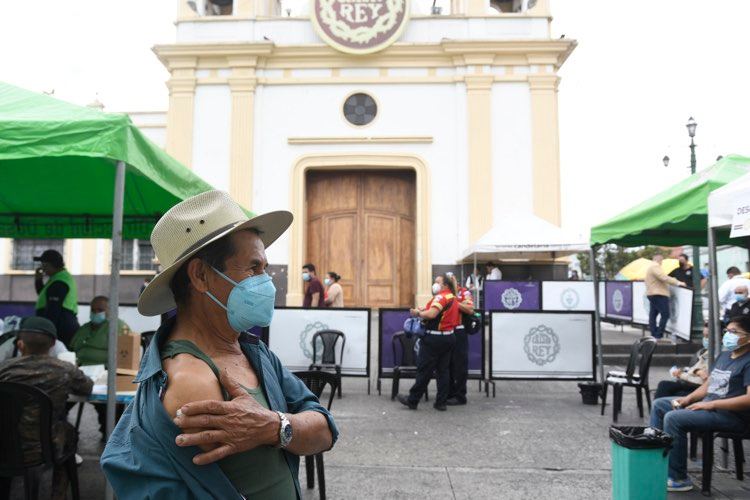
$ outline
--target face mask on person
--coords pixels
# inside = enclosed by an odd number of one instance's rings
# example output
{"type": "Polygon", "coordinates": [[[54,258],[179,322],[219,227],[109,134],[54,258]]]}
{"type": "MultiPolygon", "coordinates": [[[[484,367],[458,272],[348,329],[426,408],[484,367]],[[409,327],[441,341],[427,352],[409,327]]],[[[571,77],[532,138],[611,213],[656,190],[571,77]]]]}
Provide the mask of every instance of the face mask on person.
{"type": "Polygon", "coordinates": [[[702,340],[703,347],[704,349],[708,349],[709,347],[709,339],[705,337],[702,340]]]}
{"type": "Polygon", "coordinates": [[[303,281],[309,281],[311,278],[310,274],[308,272],[304,272],[303,271],[302,276],[303,281]]]}
{"type": "Polygon", "coordinates": [[[330,286],[332,284],[332,280],[330,278],[326,278],[324,281],[324,283],[326,286],[330,286]]]}
{"type": "Polygon", "coordinates": [[[93,310],[90,314],[90,320],[92,323],[97,325],[103,323],[106,319],[106,312],[93,312],[93,310]]]}
{"type": "Polygon", "coordinates": [[[735,333],[731,331],[726,331],[723,336],[722,341],[723,346],[726,350],[733,351],[740,347],[739,344],[740,336],[735,333]]]}
{"type": "Polygon", "coordinates": [[[441,292],[442,287],[441,285],[437,283],[433,283],[432,288],[432,294],[435,295],[439,294],[440,290],[441,292]]]}
{"type": "Polygon", "coordinates": [[[734,297],[737,302],[743,302],[747,299],[747,295],[739,293],[735,293],[734,297]]]}
{"type": "Polygon", "coordinates": [[[255,326],[262,327],[269,326],[273,317],[276,291],[271,276],[265,273],[249,277],[238,283],[211,266],[213,270],[223,278],[234,286],[228,297],[226,306],[219,301],[214,295],[207,291],[207,295],[220,306],[227,311],[227,315],[230,326],[238,333],[244,332],[255,326]]]}

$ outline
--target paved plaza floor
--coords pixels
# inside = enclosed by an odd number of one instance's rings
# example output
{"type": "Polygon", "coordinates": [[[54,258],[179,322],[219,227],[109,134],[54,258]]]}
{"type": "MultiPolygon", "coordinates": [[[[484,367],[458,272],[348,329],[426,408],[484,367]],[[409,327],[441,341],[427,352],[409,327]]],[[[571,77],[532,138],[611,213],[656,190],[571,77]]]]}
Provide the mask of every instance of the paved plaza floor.
{"type": "MultiPolygon", "coordinates": [[[[576,382],[497,382],[497,396],[488,398],[478,392],[476,380],[470,383],[470,404],[462,407],[451,407],[445,412],[435,411],[430,403],[421,402],[418,411],[411,411],[389,398],[390,380],[385,381],[383,395],[374,390],[368,396],[366,379],[345,378],[343,399],[334,399],[333,412],[342,434],[335,448],[325,455],[325,463],[328,499],[418,498],[431,499],[605,499],[611,497],[609,427],[611,423],[611,408],[601,417],[598,406],[582,405],[576,382]]],[[[101,450],[95,412],[87,405],[83,416],[80,452],[86,462],[79,468],[83,500],[103,498],[104,480],[97,463],[101,450]]],[[[736,481],[732,471],[714,470],[713,497],[743,499],[750,498],[750,480],[736,481]]],[[[626,390],[620,424],[638,424],[644,422],[638,417],[634,395],[626,390]]],[[[305,499],[317,499],[317,490],[304,490],[304,469],[300,476],[305,499]]],[[[697,489],[691,493],[670,495],[671,499],[702,497],[697,489]]],[[[16,480],[13,498],[22,498],[21,480],[16,480]]],[[[655,387],[664,370],[656,368],[651,372],[655,387]]],[[[699,464],[692,464],[695,484],[700,484],[699,464]]],[[[46,497],[49,480],[49,474],[44,479],[42,499],[46,497]]],[[[412,381],[403,380],[401,392],[407,391],[412,381]]],[[[729,465],[733,470],[733,459],[730,453],[729,465]]],[[[434,395],[434,382],[429,393],[434,395]]]]}

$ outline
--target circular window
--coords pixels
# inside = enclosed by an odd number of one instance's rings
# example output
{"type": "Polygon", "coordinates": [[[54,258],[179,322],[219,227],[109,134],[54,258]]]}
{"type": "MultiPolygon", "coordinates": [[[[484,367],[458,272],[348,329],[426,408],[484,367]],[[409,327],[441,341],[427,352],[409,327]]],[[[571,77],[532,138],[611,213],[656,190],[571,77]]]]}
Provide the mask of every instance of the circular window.
{"type": "Polygon", "coordinates": [[[348,97],[344,103],[343,112],[346,119],[354,125],[359,126],[367,125],[373,121],[377,114],[377,105],[374,99],[369,95],[362,93],[357,93],[348,97]]]}

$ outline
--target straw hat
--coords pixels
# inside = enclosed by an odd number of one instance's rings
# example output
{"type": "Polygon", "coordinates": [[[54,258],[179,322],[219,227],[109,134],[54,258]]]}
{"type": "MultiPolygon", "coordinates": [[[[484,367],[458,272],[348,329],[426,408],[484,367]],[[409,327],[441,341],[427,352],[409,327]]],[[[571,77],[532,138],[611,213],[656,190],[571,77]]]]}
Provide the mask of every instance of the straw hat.
{"type": "Polygon", "coordinates": [[[174,275],[180,267],[201,249],[224,236],[243,229],[257,229],[260,233],[260,237],[266,247],[270,246],[292,223],[293,217],[291,213],[286,211],[276,211],[249,218],[243,210],[226,192],[213,190],[192,197],[174,206],[157,222],[151,235],[151,242],[157,258],[163,269],[145,288],[138,301],[138,309],[141,314],[148,316],[158,315],[174,309],[176,305],[169,285],[174,275]]]}

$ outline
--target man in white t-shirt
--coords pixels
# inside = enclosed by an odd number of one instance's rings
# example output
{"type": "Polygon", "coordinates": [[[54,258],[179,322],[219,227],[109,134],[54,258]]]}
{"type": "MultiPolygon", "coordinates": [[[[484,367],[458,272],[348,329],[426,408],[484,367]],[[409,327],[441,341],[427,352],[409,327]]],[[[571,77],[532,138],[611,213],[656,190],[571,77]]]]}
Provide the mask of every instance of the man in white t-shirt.
{"type": "Polygon", "coordinates": [[[732,266],[727,271],[728,280],[719,288],[718,295],[721,311],[725,314],[735,302],[735,292],[736,288],[741,286],[750,287],[750,280],[743,277],[740,271],[736,266],[732,266]]]}
{"type": "Polygon", "coordinates": [[[495,263],[491,262],[486,263],[486,275],[485,280],[502,280],[502,273],[495,263]]]}

